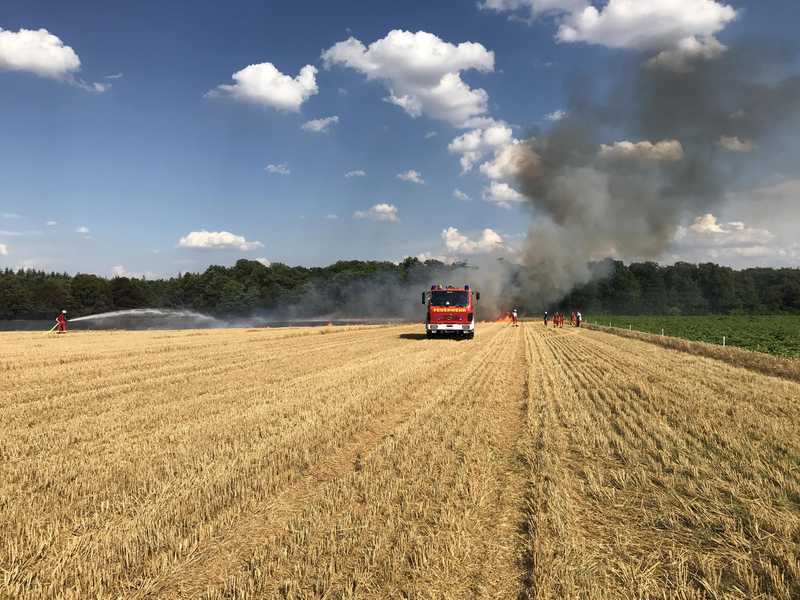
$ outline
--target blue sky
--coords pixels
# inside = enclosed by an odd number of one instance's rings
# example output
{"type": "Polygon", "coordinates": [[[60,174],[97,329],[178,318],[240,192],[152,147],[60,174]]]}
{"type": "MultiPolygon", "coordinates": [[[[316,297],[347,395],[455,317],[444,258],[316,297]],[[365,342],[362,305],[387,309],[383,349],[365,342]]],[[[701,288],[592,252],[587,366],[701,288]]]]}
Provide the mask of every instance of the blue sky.
{"type": "MultiPolygon", "coordinates": [[[[672,51],[680,39],[657,31],[642,31],[656,40],[620,42],[611,13],[604,15],[610,31],[577,30],[584,40],[568,41],[565,27],[574,23],[586,0],[505,0],[434,2],[239,2],[224,6],[217,2],[70,2],[6,0],[0,8],[0,99],[3,134],[0,138],[0,266],[45,268],[59,271],[164,275],[250,258],[316,266],[340,259],[398,260],[410,255],[462,258],[497,252],[514,254],[535,216],[518,196],[512,180],[487,176],[480,168],[511,142],[553,124],[549,117],[566,108],[565,83],[578,72],[612,71],[636,54],[672,51]],[[233,74],[265,62],[293,79],[307,64],[315,68],[313,92],[298,98],[294,79],[283,91],[270,90],[263,71],[247,81],[264,93],[257,98],[218,87],[234,85],[233,74]],[[453,140],[472,131],[486,136],[493,130],[499,140],[482,142],[468,172],[462,173],[465,139],[460,152],[453,140]],[[440,96],[431,89],[444,73],[460,77],[463,90],[440,96]],[[478,89],[484,97],[465,118],[447,110],[447,102],[474,98],[478,89]],[[352,37],[367,48],[383,39],[384,53],[360,54],[336,45],[352,37]],[[42,55],[35,46],[45,38],[22,39],[22,30],[47,31],[53,52],[42,55]],[[454,53],[429,73],[425,61],[442,48],[454,53]],[[319,132],[304,123],[333,116],[338,119],[319,132]],[[394,30],[406,33],[393,41],[388,36],[394,30]],[[424,65],[408,59],[415,51],[424,65]]],[[[707,0],[658,0],[667,6],[658,19],[679,21],[688,8],[730,8],[735,18],[721,11],[697,25],[678,24],[681,39],[730,41],[764,34],[793,43],[800,10],[794,0],[744,3],[707,0]]],[[[784,173],[778,182],[758,182],[757,192],[778,194],[791,208],[798,173],[784,173]],[[771,192],[772,183],[788,190],[771,192]]],[[[716,220],[708,232],[742,220],[742,208],[716,220]]],[[[764,262],[798,264],[793,254],[760,258],[764,262]]],[[[769,226],[753,216],[745,227],[762,232],[769,226]]],[[[727,256],[731,265],[760,257],[727,256]]],[[[690,249],[685,257],[704,259],[702,252],[690,249]]]]}

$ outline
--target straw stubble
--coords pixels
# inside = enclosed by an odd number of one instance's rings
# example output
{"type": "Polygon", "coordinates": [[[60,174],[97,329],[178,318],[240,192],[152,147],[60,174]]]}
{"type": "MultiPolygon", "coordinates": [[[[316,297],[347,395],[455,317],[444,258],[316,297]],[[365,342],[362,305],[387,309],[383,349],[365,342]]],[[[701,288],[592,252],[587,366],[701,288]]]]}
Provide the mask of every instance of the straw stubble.
{"type": "Polygon", "coordinates": [[[556,331],[531,322],[518,329],[501,323],[480,325],[475,340],[425,340],[416,326],[174,332],[85,332],[50,338],[29,334],[2,334],[0,414],[0,597],[39,598],[239,598],[256,597],[337,598],[797,597],[800,530],[800,435],[795,425],[800,409],[800,385],[726,363],[596,331],[565,329],[556,331]]]}

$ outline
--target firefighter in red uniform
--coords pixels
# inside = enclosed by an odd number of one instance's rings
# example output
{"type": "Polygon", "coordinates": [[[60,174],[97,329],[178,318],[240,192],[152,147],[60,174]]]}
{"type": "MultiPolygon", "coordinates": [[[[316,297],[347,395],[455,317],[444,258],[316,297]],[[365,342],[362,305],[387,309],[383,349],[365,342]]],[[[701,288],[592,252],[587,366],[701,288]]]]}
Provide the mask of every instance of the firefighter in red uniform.
{"type": "Polygon", "coordinates": [[[66,318],[67,310],[62,310],[60,314],[57,316],[56,321],[57,333],[65,333],[67,329],[67,316],[66,318]]]}

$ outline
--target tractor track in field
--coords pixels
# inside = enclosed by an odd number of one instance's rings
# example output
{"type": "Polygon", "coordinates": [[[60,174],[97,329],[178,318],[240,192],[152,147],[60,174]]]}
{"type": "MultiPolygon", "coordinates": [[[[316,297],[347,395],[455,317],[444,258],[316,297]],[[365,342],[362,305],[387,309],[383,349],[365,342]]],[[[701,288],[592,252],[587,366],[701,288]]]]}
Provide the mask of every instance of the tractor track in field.
{"type": "MultiPolygon", "coordinates": [[[[455,578],[444,565],[431,564],[424,546],[396,558],[419,565],[406,574],[394,573],[397,593],[412,586],[428,590],[423,597],[468,597],[505,598],[508,590],[516,590],[520,576],[516,556],[520,546],[515,490],[524,487],[523,473],[516,467],[514,448],[518,443],[520,401],[514,393],[520,390],[523,371],[519,369],[519,345],[507,344],[509,328],[494,336],[489,347],[466,360],[452,382],[442,381],[431,398],[408,419],[395,426],[394,435],[384,437],[363,456],[364,471],[349,471],[321,488],[329,501],[310,504],[307,511],[293,518],[286,529],[297,533],[299,527],[310,540],[342,536],[342,543],[357,543],[348,536],[358,536],[357,548],[380,562],[394,559],[383,554],[386,535],[414,538],[421,534],[435,545],[443,544],[452,561],[461,567],[455,578]],[[409,498],[407,508],[372,504],[357,491],[354,498],[358,506],[396,514],[386,532],[360,523],[329,504],[331,496],[347,495],[358,489],[413,482],[416,476],[399,465],[425,465],[425,457],[412,441],[420,430],[448,436],[440,443],[455,444],[456,468],[473,474],[475,490],[468,481],[456,479],[457,490],[466,483],[467,489],[446,492],[450,502],[418,506],[409,498]],[[462,455],[464,443],[477,445],[478,454],[462,455]],[[458,530],[460,541],[449,547],[450,528],[458,530]],[[377,484],[364,479],[367,469],[382,479],[377,484]],[[455,513],[448,512],[453,501],[467,503],[455,513]],[[413,521],[419,510],[428,515],[419,522],[413,521]],[[397,448],[402,446],[405,457],[396,457],[397,448]],[[314,525],[320,523],[328,524],[319,531],[314,525]],[[475,417],[465,418],[474,411],[475,417]]],[[[223,588],[211,588],[209,597],[226,597],[234,592],[256,597],[270,597],[280,594],[339,596],[361,590],[357,597],[380,598],[387,596],[368,569],[364,571],[364,557],[359,553],[338,556],[335,570],[342,574],[335,580],[306,587],[313,574],[298,575],[307,569],[321,571],[327,579],[326,560],[307,562],[318,551],[298,544],[290,533],[269,539],[271,547],[287,545],[300,556],[283,584],[277,573],[289,566],[261,548],[223,588]],[[272,573],[270,581],[264,581],[262,573],[272,573]]],[[[444,491],[421,484],[425,497],[436,498],[444,491]]],[[[441,473],[446,482],[456,473],[441,473]]]]}

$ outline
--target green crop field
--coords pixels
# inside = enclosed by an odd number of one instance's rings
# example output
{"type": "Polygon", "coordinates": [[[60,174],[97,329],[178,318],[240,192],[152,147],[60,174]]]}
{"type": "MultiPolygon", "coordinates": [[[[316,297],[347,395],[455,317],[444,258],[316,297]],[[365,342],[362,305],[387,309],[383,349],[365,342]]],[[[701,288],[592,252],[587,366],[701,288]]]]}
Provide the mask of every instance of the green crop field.
{"type": "Polygon", "coordinates": [[[800,315],[744,315],[722,316],[624,316],[590,315],[584,318],[587,323],[616,327],[657,334],[661,334],[663,328],[664,335],[717,344],[722,344],[724,335],[727,345],[788,357],[800,357],[800,315]]]}

